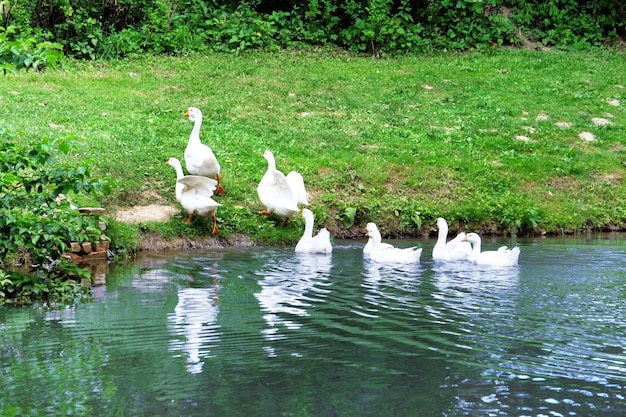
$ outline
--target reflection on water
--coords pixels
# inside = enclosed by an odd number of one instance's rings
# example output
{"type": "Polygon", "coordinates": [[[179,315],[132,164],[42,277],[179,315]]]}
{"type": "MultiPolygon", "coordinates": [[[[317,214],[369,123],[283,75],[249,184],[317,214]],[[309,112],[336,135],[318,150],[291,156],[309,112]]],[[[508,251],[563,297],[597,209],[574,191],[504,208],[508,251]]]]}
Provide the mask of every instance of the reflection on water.
{"type": "Polygon", "coordinates": [[[168,316],[168,324],[171,334],[176,336],[170,340],[170,351],[175,352],[185,358],[186,370],[192,374],[201,373],[206,359],[213,357],[210,350],[220,342],[219,326],[217,322],[219,310],[219,292],[222,287],[219,281],[220,276],[219,263],[222,259],[221,254],[213,254],[209,256],[199,256],[191,266],[185,262],[170,262],[171,268],[166,271],[170,281],[174,272],[178,275],[176,280],[180,286],[177,290],[177,303],[173,310],[168,316]]]}
{"type": "MultiPolygon", "coordinates": [[[[149,255],[133,264],[114,266],[94,303],[56,311],[33,308],[0,308],[0,410],[2,415],[50,415],[268,416],[278,415],[331,416],[557,416],[625,415],[626,349],[626,245],[622,239],[531,239],[518,242],[522,250],[519,267],[497,268],[457,262],[438,262],[425,255],[419,264],[396,267],[372,263],[362,258],[362,242],[335,242],[332,256],[295,254],[292,247],[249,248],[149,255]]],[[[415,242],[429,255],[434,242],[415,242]]],[[[485,248],[509,243],[485,239],[485,248]]]]}
{"type": "Polygon", "coordinates": [[[512,267],[498,267],[470,264],[462,262],[447,262],[433,261],[432,270],[432,281],[437,291],[432,291],[431,296],[438,302],[428,306],[429,313],[436,317],[447,316],[446,311],[451,310],[455,313],[451,318],[458,320],[456,314],[468,317],[473,317],[478,313],[491,315],[495,313],[492,309],[504,309],[506,305],[513,301],[519,280],[520,268],[516,266],[512,267]]]}
{"type": "MultiPolygon", "coordinates": [[[[264,265],[260,271],[254,273],[260,277],[258,282],[261,287],[260,291],[254,294],[258,301],[263,313],[263,318],[267,323],[267,328],[262,331],[264,337],[269,341],[278,340],[287,337],[280,333],[280,325],[290,330],[298,330],[302,325],[297,318],[309,316],[307,309],[317,302],[322,302],[327,290],[323,288],[328,280],[332,264],[332,257],[328,255],[316,254],[305,254],[297,253],[289,260],[272,258],[264,265]]],[[[275,350],[270,345],[263,347],[270,357],[276,355],[275,350]]]]}
{"type": "Polygon", "coordinates": [[[379,308],[386,308],[408,310],[418,307],[419,288],[421,283],[421,275],[422,265],[418,263],[393,266],[370,261],[371,260],[363,260],[364,264],[363,281],[362,285],[367,291],[365,298],[368,304],[368,310],[358,314],[371,314],[374,318],[379,308]]]}
{"type": "Polygon", "coordinates": [[[187,370],[191,373],[200,373],[204,367],[200,359],[210,357],[210,347],[219,342],[219,327],[216,323],[218,314],[217,297],[217,288],[183,288],[178,291],[178,302],[173,313],[168,317],[173,334],[180,337],[171,341],[171,351],[182,351],[186,354],[187,370]]]}

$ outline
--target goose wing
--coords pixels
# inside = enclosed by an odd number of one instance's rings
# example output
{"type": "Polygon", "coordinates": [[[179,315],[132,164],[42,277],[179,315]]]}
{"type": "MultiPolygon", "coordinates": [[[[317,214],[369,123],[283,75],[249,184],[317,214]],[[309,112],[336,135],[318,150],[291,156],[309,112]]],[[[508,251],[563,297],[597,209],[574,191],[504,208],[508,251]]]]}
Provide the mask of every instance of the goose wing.
{"type": "Polygon", "coordinates": [[[298,202],[308,206],[309,202],[308,195],[306,191],[303,178],[301,174],[296,171],[291,171],[285,178],[294,195],[298,202]]]}

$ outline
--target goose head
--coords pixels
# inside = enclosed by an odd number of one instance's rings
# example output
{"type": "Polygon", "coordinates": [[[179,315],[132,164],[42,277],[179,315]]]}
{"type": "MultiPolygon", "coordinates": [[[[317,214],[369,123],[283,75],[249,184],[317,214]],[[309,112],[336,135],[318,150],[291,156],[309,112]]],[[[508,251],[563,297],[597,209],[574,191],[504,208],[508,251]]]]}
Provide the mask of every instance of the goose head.
{"type": "Polygon", "coordinates": [[[466,235],[462,240],[463,241],[469,242],[474,245],[474,244],[478,244],[481,243],[481,239],[479,235],[475,233],[472,232],[467,234],[466,235]]]}
{"type": "Polygon", "coordinates": [[[272,152],[266,149],[262,155],[263,159],[264,157],[269,163],[276,161],[272,152]]]}
{"type": "Polygon", "coordinates": [[[262,155],[262,157],[266,159],[268,163],[268,170],[272,170],[276,168],[276,163],[275,158],[272,152],[266,149],[262,155]]]}
{"type": "Polygon", "coordinates": [[[194,122],[202,118],[202,113],[199,108],[193,107],[189,107],[187,111],[184,115],[184,116],[189,117],[190,120],[194,122]]]}
{"type": "Polygon", "coordinates": [[[367,237],[371,237],[376,240],[376,239],[380,240],[381,236],[379,231],[375,223],[372,222],[368,222],[366,226],[366,235],[367,237]]]}
{"type": "Polygon", "coordinates": [[[305,208],[301,211],[300,216],[301,217],[302,217],[306,220],[307,220],[309,219],[314,220],[314,216],[311,210],[305,208]]]}
{"type": "Polygon", "coordinates": [[[182,171],[182,166],[180,162],[177,158],[173,157],[171,157],[164,163],[174,168],[176,171],[179,167],[182,171]]]}

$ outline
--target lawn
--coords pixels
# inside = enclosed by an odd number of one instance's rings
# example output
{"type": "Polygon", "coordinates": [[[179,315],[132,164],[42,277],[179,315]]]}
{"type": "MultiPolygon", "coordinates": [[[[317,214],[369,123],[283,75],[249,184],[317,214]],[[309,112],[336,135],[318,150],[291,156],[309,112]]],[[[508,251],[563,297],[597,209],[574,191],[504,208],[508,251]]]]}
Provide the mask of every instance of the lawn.
{"type": "MultiPolygon", "coordinates": [[[[193,124],[183,116],[189,105],[204,111],[201,140],[213,148],[221,164],[225,194],[219,197],[218,223],[221,237],[243,234],[256,241],[292,242],[301,235],[304,220],[294,218],[287,226],[279,227],[277,219],[256,214],[262,208],[255,190],[268,165],[261,155],[266,148],[272,151],[282,172],[297,170],[304,178],[318,226],[325,225],[335,237],[362,237],[366,221],[377,221],[384,236],[419,236],[430,233],[437,217],[446,217],[453,231],[459,227],[490,233],[559,233],[589,230],[622,230],[626,224],[626,148],[622,129],[626,121],[626,59],[620,52],[601,50],[586,52],[495,50],[484,52],[375,59],[340,53],[287,52],[151,58],[107,62],[67,62],[59,69],[43,73],[21,72],[0,77],[0,131],[12,131],[19,142],[44,137],[68,138],[73,148],[68,161],[92,160],[92,177],[111,177],[115,182],[113,194],[80,203],[101,205],[113,213],[120,208],[157,203],[179,208],[174,196],[175,173],[164,161],[173,156],[181,159],[193,124]]],[[[190,225],[181,224],[187,215],[181,211],[169,223],[140,223],[139,230],[169,236],[210,236],[211,220],[197,219],[190,225]]]]}

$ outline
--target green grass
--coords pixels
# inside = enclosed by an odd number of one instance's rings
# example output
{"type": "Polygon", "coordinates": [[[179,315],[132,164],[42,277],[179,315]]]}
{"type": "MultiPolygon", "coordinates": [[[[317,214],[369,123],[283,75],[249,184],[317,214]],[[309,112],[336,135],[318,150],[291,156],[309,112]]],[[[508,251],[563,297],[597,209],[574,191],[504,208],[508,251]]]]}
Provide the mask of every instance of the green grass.
{"type": "MultiPolygon", "coordinates": [[[[624,184],[626,153],[623,130],[626,120],[626,59],[622,54],[601,50],[594,52],[535,52],[504,50],[479,53],[420,56],[378,60],[342,54],[284,53],[151,58],[129,61],[94,63],[66,63],[62,69],[41,74],[21,72],[0,77],[0,128],[20,133],[20,139],[73,136],[73,160],[93,159],[93,177],[111,176],[117,183],[113,195],[99,197],[104,207],[139,205],[161,200],[174,204],[174,171],[163,162],[172,155],[181,159],[192,125],[183,115],[189,105],[203,110],[202,141],[213,148],[221,163],[226,195],[220,198],[219,225],[223,236],[241,232],[259,241],[290,242],[300,236],[303,222],[298,219],[280,229],[273,220],[255,214],[261,208],[255,189],[266,168],[263,149],[272,150],[282,171],[298,170],[304,176],[318,224],[324,224],[337,237],[362,237],[364,223],[373,220],[383,226],[383,235],[416,235],[427,233],[437,217],[446,217],[454,229],[460,222],[468,228],[523,233],[545,231],[552,233],[625,226],[626,222],[626,188],[624,184]],[[597,141],[585,142],[577,135],[584,130],[595,134],[597,141]],[[594,126],[592,117],[602,117],[612,121],[610,126],[594,126]],[[608,105],[608,99],[620,100],[620,106],[608,105]],[[568,122],[570,127],[556,127],[555,122],[568,122]]],[[[144,229],[160,231],[166,236],[210,234],[209,222],[190,226],[142,225],[144,229]]]]}

